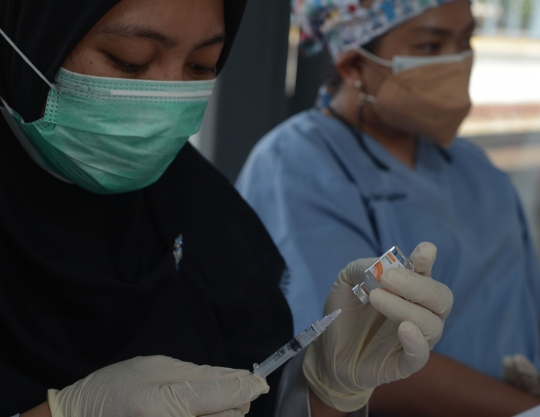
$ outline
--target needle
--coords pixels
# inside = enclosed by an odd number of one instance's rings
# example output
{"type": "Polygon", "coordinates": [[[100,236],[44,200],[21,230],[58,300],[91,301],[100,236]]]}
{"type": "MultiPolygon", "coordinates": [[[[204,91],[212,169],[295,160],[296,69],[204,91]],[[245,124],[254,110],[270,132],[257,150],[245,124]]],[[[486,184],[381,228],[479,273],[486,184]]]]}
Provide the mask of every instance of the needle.
{"type": "Polygon", "coordinates": [[[356,297],[354,298],[343,307],[340,309],[342,310],[351,304],[355,301],[359,299],[356,297]]]}

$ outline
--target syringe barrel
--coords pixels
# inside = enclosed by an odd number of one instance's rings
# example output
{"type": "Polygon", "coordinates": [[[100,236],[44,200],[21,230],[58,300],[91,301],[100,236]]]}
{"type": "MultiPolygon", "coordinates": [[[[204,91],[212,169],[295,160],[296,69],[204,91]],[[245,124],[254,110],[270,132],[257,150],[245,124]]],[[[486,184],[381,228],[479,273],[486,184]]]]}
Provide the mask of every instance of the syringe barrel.
{"type": "Polygon", "coordinates": [[[296,339],[292,339],[291,341],[278,350],[271,356],[259,365],[260,364],[254,364],[254,373],[264,378],[265,378],[287,361],[298,353],[303,348],[296,339]]]}
{"type": "Polygon", "coordinates": [[[318,331],[313,327],[315,326],[311,325],[295,337],[295,339],[300,345],[302,349],[312,342],[315,338],[322,333],[322,331],[318,331]]]}
{"type": "Polygon", "coordinates": [[[341,310],[336,310],[336,311],[317,321],[303,331],[288,343],[259,365],[255,363],[253,373],[262,377],[265,378],[271,373],[303,349],[316,338],[341,314],[341,310]]]}

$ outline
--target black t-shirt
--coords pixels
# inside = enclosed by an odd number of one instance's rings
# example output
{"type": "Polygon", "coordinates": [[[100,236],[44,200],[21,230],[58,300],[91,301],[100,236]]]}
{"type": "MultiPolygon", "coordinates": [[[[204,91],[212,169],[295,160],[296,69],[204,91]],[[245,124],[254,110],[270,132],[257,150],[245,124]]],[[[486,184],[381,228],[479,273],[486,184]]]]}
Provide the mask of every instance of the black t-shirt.
{"type": "MultiPolygon", "coordinates": [[[[287,304],[278,287],[285,264],[259,219],[228,182],[188,143],[159,181],[143,190],[119,195],[101,196],[60,181],[31,161],[0,116],[0,415],[7,416],[24,411],[46,400],[46,389],[60,389],[104,366],[140,355],[165,355],[190,362],[250,370],[253,363],[262,361],[292,337],[292,322],[287,304]],[[182,234],[181,259],[177,269],[174,242],[182,234]]],[[[268,379],[272,390],[252,405],[250,416],[268,416],[271,412],[279,376],[277,372],[268,379]]]]}

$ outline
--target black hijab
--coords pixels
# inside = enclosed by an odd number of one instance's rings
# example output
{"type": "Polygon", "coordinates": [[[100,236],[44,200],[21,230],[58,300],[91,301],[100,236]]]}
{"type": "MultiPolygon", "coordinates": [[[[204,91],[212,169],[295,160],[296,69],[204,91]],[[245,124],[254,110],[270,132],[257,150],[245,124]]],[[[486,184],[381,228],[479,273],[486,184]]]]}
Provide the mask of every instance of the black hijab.
{"type": "MultiPolygon", "coordinates": [[[[104,366],[139,355],[166,355],[200,364],[249,369],[253,363],[262,361],[293,336],[290,312],[278,286],[284,267],[283,260],[257,217],[226,180],[190,146],[186,145],[160,180],[141,191],[109,196],[97,195],[58,180],[31,161],[0,115],[0,414],[6,416],[25,411],[45,400],[48,388],[60,389],[104,366]],[[173,254],[175,240],[181,233],[183,237],[183,256],[177,268],[173,254]]],[[[66,57],[84,35],[116,2],[111,0],[1,0],[0,25],[50,81],[66,57]]],[[[0,79],[1,95],[27,120],[37,119],[48,88],[6,43],[1,43],[0,79]]],[[[222,67],[238,27],[245,4],[245,0],[225,1],[228,42],[220,61],[222,67]]],[[[279,376],[277,371],[269,380],[272,390],[253,404],[250,416],[270,416],[279,376]]]]}
{"type": "MultiPolygon", "coordinates": [[[[119,0],[2,0],[0,8],[0,27],[7,35],[51,83],[60,67],[81,40],[89,31],[119,0]]],[[[42,105],[46,100],[49,88],[12,48],[0,37],[1,52],[0,61],[0,96],[28,122],[38,119],[42,105]]],[[[226,30],[226,42],[217,65],[219,73],[226,61],[240,25],[247,0],[224,0],[224,7],[226,30]]]]}

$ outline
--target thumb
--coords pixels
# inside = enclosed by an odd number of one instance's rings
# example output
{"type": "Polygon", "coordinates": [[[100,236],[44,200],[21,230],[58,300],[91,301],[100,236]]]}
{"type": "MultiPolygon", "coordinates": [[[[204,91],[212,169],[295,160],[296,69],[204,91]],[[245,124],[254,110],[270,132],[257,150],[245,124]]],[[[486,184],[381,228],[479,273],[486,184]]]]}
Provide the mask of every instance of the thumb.
{"type": "Polygon", "coordinates": [[[538,377],[538,372],[535,367],[528,358],[523,355],[519,354],[518,354],[514,356],[513,360],[515,365],[519,372],[525,375],[529,375],[532,377],[538,377]]]}
{"type": "Polygon", "coordinates": [[[264,379],[245,371],[245,373],[233,375],[229,378],[217,379],[202,381],[194,381],[190,382],[186,381],[171,384],[172,390],[177,394],[177,398],[182,398],[190,413],[195,416],[210,415],[224,412],[229,410],[240,409],[263,394],[267,393],[270,388],[264,379]]]}
{"type": "Polygon", "coordinates": [[[426,339],[416,325],[407,321],[403,321],[398,328],[398,336],[403,348],[403,352],[400,357],[398,363],[398,371],[403,378],[406,378],[418,371],[426,364],[429,357],[429,346],[426,339]]]}
{"type": "Polygon", "coordinates": [[[423,242],[418,245],[410,256],[410,260],[414,266],[416,272],[422,275],[431,277],[432,268],[436,258],[437,251],[437,247],[431,243],[427,242],[423,242]]]}
{"type": "Polygon", "coordinates": [[[525,388],[528,393],[532,395],[538,396],[540,393],[540,385],[539,376],[538,372],[533,364],[524,356],[520,354],[514,355],[514,361],[515,367],[520,378],[522,384],[525,388]]]}
{"type": "Polygon", "coordinates": [[[327,314],[341,308],[357,298],[352,292],[353,287],[363,282],[364,282],[364,271],[372,265],[378,258],[370,258],[368,259],[359,259],[348,264],[344,269],[340,271],[338,278],[332,287],[326,301],[324,310],[327,314]]]}
{"type": "Polygon", "coordinates": [[[363,282],[364,280],[364,271],[370,267],[374,263],[379,259],[377,258],[361,258],[348,264],[346,268],[341,271],[338,278],[338,282],[342,281],[349,285],[354,287],[354,286],[363,282]]]}

